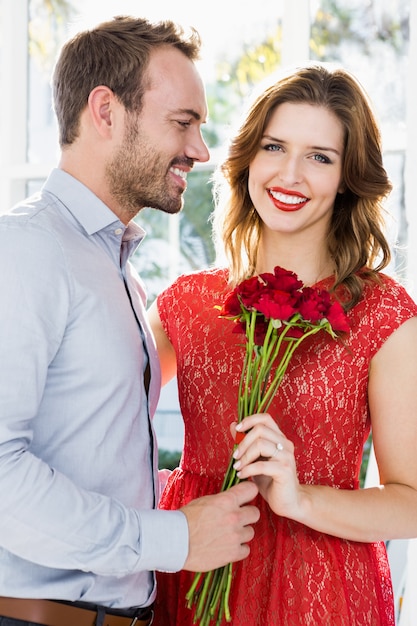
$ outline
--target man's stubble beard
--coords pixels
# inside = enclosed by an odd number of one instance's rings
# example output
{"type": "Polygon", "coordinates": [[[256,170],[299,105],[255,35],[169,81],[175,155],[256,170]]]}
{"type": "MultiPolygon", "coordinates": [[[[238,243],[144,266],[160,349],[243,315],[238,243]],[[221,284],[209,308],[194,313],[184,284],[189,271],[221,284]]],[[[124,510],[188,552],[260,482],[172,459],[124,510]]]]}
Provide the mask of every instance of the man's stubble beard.
{"type": "Polygon", "coordinates": [[[168,171],[172,164],[167,165],[163,155],[147,142],[140,130],[136,122],[131,121],[126,128],[124,142],[106,168],[106,176],[111,194],[125,213],[130,215],[131,220],[143,207],[151,207],[170,214],[175,214],[181,211],[183,204],[182,190],[169,193],[168,184],[172,182],[168,171]]]}

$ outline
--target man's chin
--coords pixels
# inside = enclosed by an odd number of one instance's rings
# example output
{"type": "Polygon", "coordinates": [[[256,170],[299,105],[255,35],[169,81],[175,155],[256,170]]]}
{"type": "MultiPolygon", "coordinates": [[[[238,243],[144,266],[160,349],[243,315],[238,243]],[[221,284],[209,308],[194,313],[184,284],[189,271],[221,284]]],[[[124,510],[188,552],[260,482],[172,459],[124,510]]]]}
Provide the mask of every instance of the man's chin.
{"type": "Polygon", "coordinates": [[[182,198],[181,199],[181,200],[175,204],[176,203],[170,202],[172,203],[159,203],[152,207],[153,208],[157,210],[159,210],[165,213],[173,215],[180,213],[183,208],[184,204],[184,202],[182,198]]]}

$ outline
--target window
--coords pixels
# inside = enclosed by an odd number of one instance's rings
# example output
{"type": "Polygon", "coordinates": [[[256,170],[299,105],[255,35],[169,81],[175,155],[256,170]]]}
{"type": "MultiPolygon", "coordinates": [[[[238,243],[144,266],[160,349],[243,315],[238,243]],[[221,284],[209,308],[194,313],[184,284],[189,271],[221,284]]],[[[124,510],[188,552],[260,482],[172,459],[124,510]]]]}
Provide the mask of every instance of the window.
{"type": "MultiPolygon", "coordinates": [[[[209,181],[211,171],[216,159],[216,148],[221,145],[251,86],[281,65],[303,60],[308,57],[339,62],[356,74],[370,94],[383,128],[386,166],[395,185],[388,206],[394,217],[389,231],[392,242],[399,241],[401,248],[396,253],[393,269],[407,279],[417,273],[417,260],[412,255],[417,246],[410,244],[417,230],[416,218],[406,208],[407,139],[413,119],[406,106],[410,82],[409,37],[411,7],[417,0],[378,0],[364,4],[359,0],[310,0],[296,7],[291,0],[261,0],[262,12],[257,5],[224,4],[223,0],[213,0],[210,12],[203,15],[195,2],[182,2],[179,7],[161,0],[146,8],[146,16],[152,19],[172,18],[186,26],[195,25],[202,35],[204,46],[200,68],[207,86],[211,121],[207,129],[207,140],[213,156],[207,167],[199,168],[190,176],[184,212],[178,219],[155,218],[151,210],[142,211],[138,218],[148,231],[148,236],[135,259],[135,263],[149,286],[150,299],[178,273],[206,265],[213,261],[210,226],[207,220],[212,208],[209,181]],[[158,254],[159,246],[168,241],[169,256],[158,254]],[[408,264],[411,269],[408,276],[404,268],[408,264]]],[[[110,1],[55,0],[47,3],[43,0],[0,0],[0,15],[3,34],[0,52],[4,91],[11,96],[2,100],[0,160],[1,164],[1,211],[38,188],[57,161],[58,151],[55,119],[52,112],[49,82],[55,56],[62,42],[77,30],[89,27],[114,15],[114,3],[110,1]]],[[[116,13],[135,13],[138,5],[134,0],[120,0],[116,13]]],[[[409,141],[409,149],[415,149],[416,142],[409,141]]]]}

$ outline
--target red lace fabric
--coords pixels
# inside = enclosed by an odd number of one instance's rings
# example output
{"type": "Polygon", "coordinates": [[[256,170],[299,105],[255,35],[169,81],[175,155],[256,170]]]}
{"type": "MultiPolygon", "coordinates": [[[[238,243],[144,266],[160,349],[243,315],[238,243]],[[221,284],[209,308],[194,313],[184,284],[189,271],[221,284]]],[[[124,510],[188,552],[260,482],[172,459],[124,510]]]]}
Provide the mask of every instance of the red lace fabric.
{"type": "MultiPolygon", "coordinates": [[[[384,542],[372,544],[348,541],[314,531],[305,526],[274,514],[262,498],[257,497],[261,515],[248,559],[235,565],[230,604],[233,626],[386,626],[394,624],[393,593],[384,542]]],[[[351,330],[345,342],[333,340],[323,333],[305,341],[294,355],[270,411],[288,438],[294,441],[299,478],[302,483],[328,485],[341,489],[357,489],[363,446],[370,430],[367,402],[367,380],[370,360],[390,334],[406,320],[417,314],[417,307],[401,286],[384,276],[380,285],[367,286],[362,300],[349,314],[351,330]]],[[[220,489],[233,446],[229,426],[236,418],[237,392],[243,357],[242,336],[232,333],[232,322],[219,318],[215,305],[221,305],[228,290],[226,273],[222,270],[209,270],[182,277],[158,298],[161,319],[177,354],[180,404],[185,424],[185,442],[180,467],[172,473],[159,505],[165,509],[177,508],[194,498],[220,489]]],[[[185,596],[193,580],[193,573],[158,574],[157,626],[191,626],[193,614],[186,606],[185,596]]]]}

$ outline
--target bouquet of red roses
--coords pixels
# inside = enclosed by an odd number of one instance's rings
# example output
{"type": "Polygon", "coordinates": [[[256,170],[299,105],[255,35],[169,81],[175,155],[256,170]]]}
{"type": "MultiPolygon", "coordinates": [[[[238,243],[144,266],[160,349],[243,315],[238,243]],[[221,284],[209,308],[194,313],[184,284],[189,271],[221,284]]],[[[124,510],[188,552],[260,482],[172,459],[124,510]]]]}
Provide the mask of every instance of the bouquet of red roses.
{"type": "MultiPolygon", "coordinates": [[[[238,395],[238,423],[246,416],[267,411],[281,383],[291,358],[295,351],[306,338],[323,330],[336,340],[340,333],[348,332],[349,328],[346,315],[340,303],[332,299],[328,291],[304,286],[295,273],[276,266],[273,273],[264,273],[243,281],[229,294],[220,311],[220,316],[230,319],[235,323],[233,332],[245,334],[245,354],[238,395]]],[[[209,626],[213,620],[218,626],[223,619],[230,623],[229,597],[232,581],[232,563],[209,572],[196,574],[192,585],[186,596],[189,608],[196,607],[193,622],[203,626],[209,626]]],[[[222,492],[240,481],[233,467],[234,460],[232,455],[223,481],[222,492]]]]}

